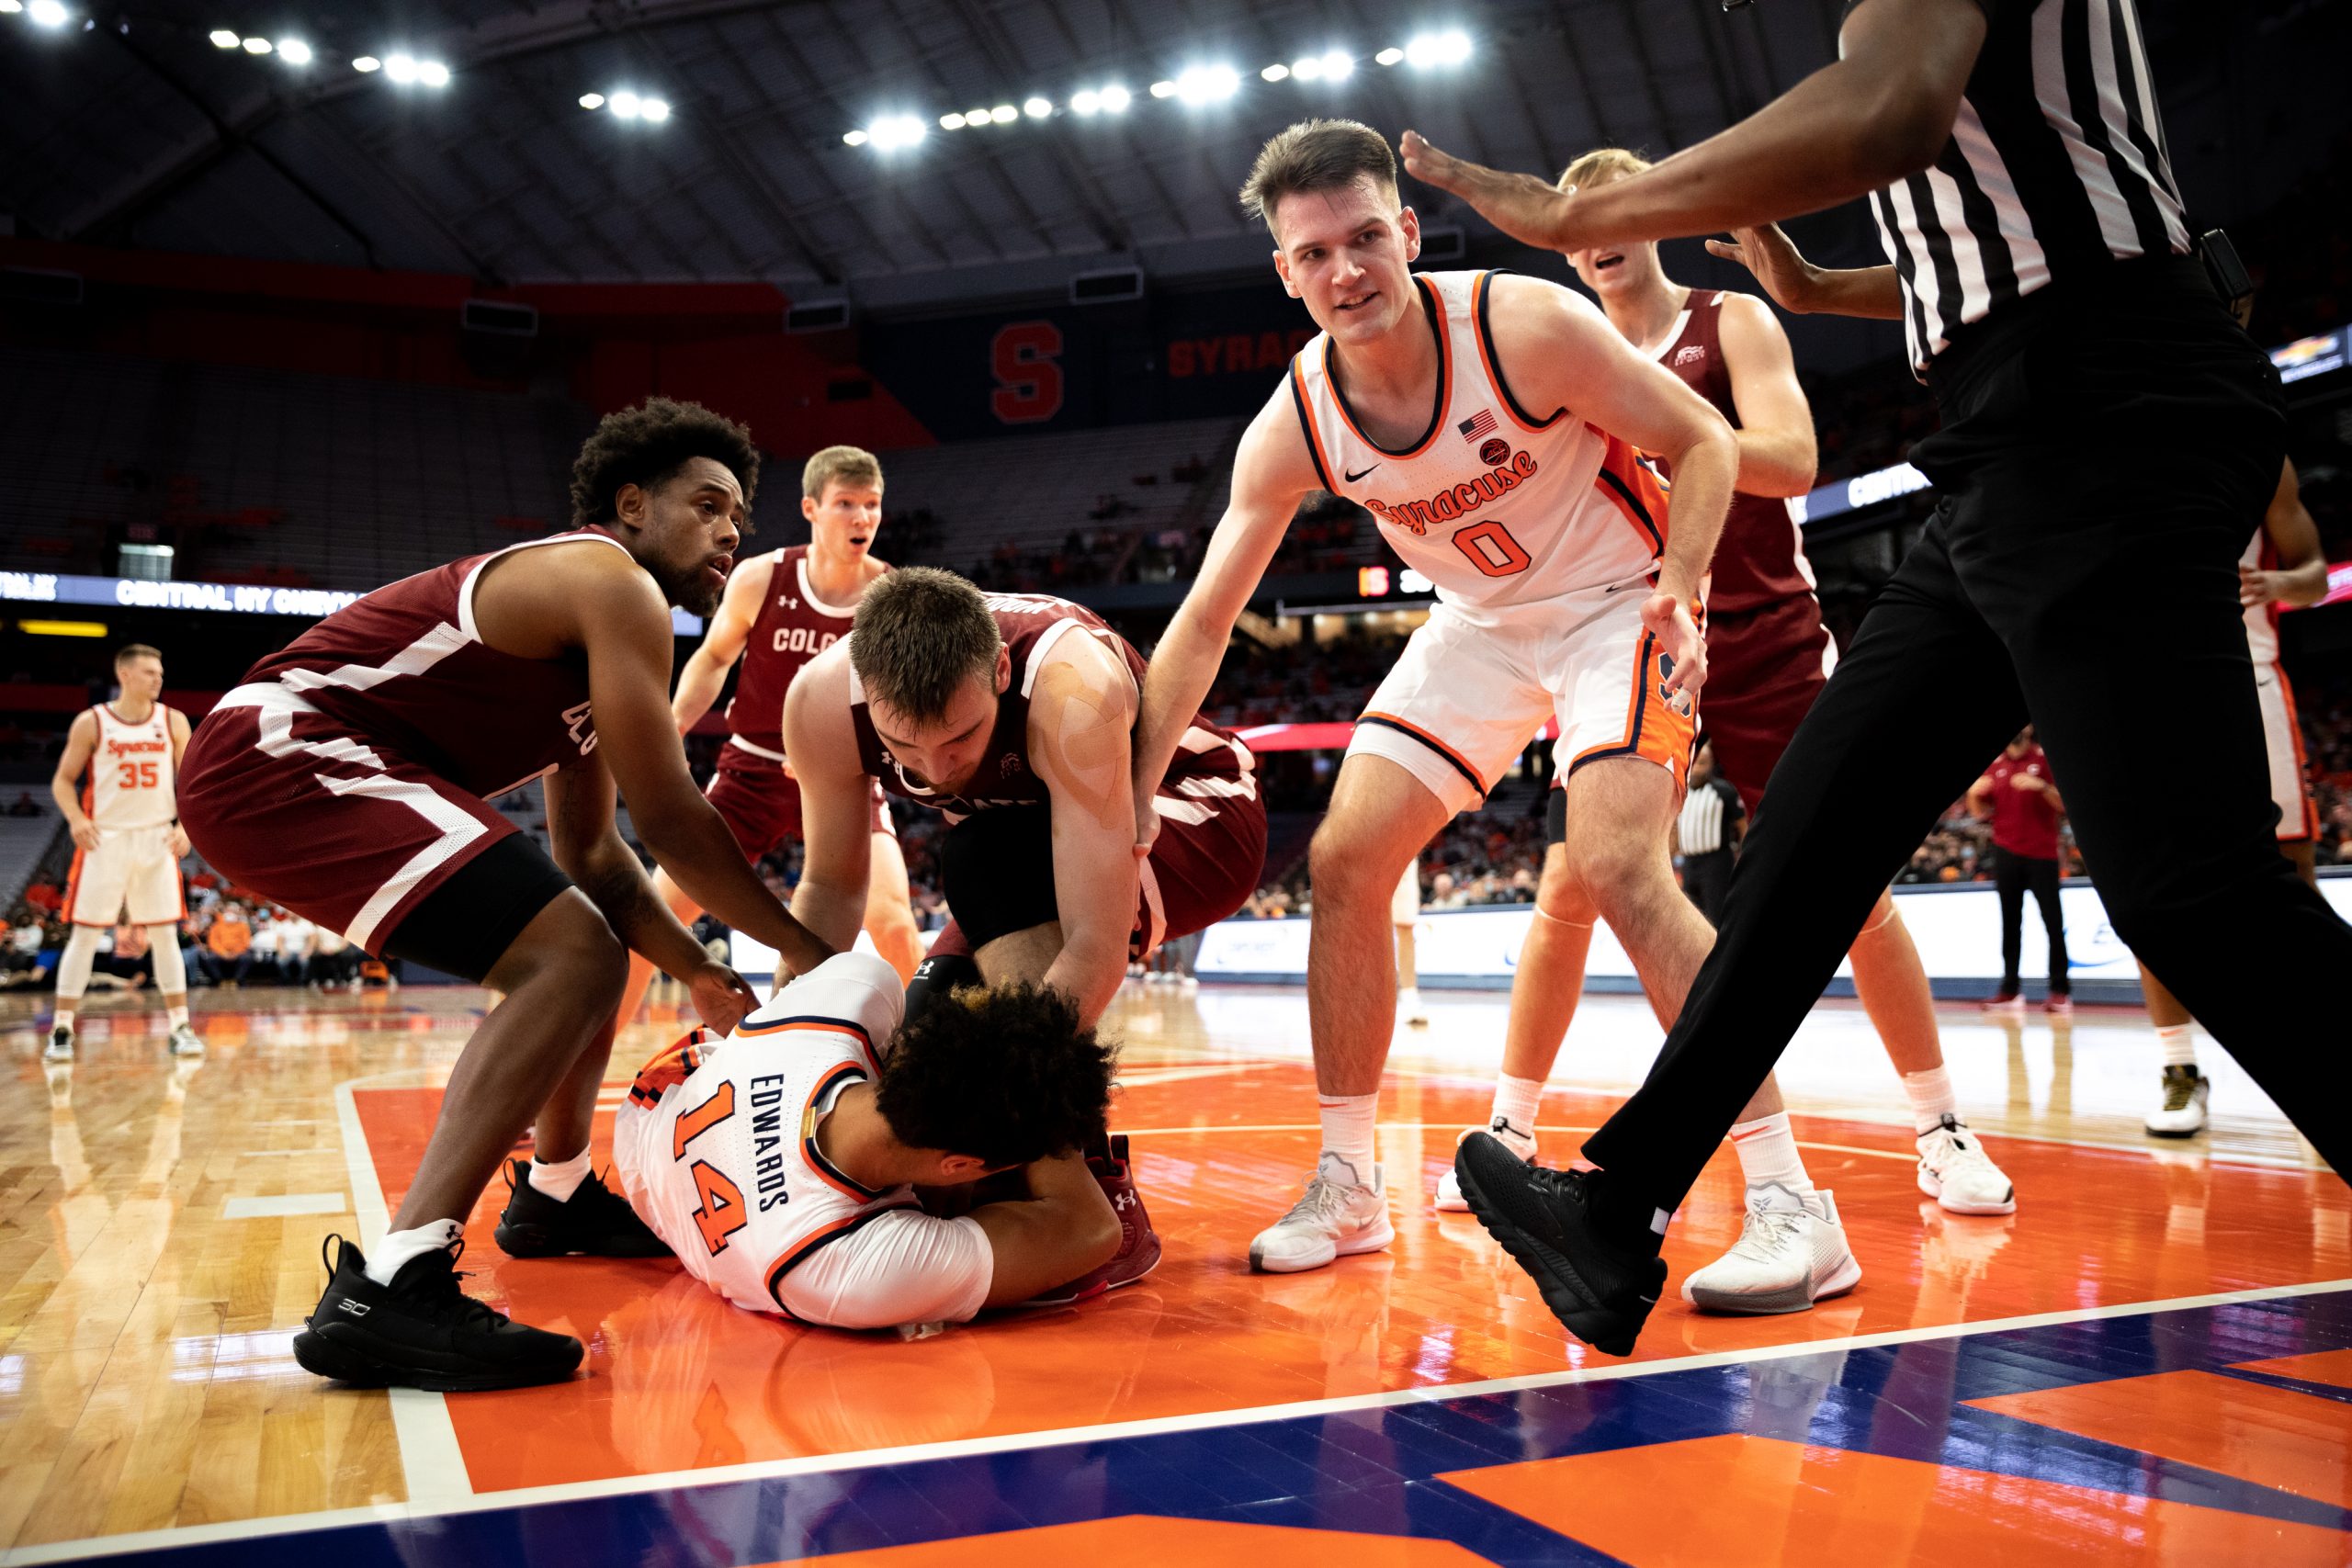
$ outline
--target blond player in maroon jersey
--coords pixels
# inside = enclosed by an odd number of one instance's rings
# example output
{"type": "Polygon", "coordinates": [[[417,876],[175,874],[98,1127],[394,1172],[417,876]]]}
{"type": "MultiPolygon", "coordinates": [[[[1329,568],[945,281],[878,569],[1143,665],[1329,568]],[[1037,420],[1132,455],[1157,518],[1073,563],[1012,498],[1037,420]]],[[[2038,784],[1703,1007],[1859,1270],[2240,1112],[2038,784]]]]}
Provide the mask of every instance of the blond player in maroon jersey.
{"type": "MultiPolygon", "coordinates": [[[[1763,802],[1770,773],[1837,660],[1788,498],[1807,494],[1816,476],[1814,421],[1784,333],[1768,305],[1750,295],[1683,287],[1664,275],[1655,243],[1582,248],[1566,258],[1621,335],[1712,401],[1734,424],[1740,452],[1736,493],[1709,571],[1707,633],[1710,671],[1700,730],[1752,817],[1763,802]]],[[[1942,1053],[1928,976],[1893,900],[1884,893],[1849,953],[1857,991],[1897,1071],[1914,1116],[1920,1189],[1954,1213],[2001,1214],[2015,1210],[2014,1189],[1961,1118],[1942,1053]]],[[[1505,1051],[1488,1130],[1526,1159],[1534,1156],[1536,1104],[1577,1008],[1595,912],[1568,870],[1559,841],[1563,802],[1555,791],[1552,836],[1529,938],[1516,970],[1505,1051]]],[[[1771,1243],[1805,1227],[1775,1215],[1810,1203],[1815,1192],[1800,1161],[1761,1162],[1762,1133],[1785,1133],[1787,1113],[1739,1122],[1731,1132],[1749,1185],[1743,1240],[1728,1256],[1686,1279],[1685,1298],[1717,1311],[1787,1310],[1826,1292],[1789,1288],[1804,1249],[1771,1243]]],[[[1581,155],[1559,176],[1562,188],[1590,188],[1650,167],[1637,153],[1609,147],[1581,155]]],[[[1438,1208],[1466,1209],[1450,1168],[1439,1183],[1438,1208]]]]}
{"type": "Polygon", "coordinates": [[[51,784],[72,836],[75,853],[64,910],[73,931],[58,965],[55,1015],[44,1060],[71,1062],[75,1053],[75,1024],[101,934],[120,919],[149,931],[157,982],[167,1013],[173,1055],[199,1057],[205,1049],[189,1026],[185,970],[175,926],[187,914],[179,863],[190,846],[177,821],[175,790],[176,769],[191,731],[186,716],[160,703],[164,669],[157,649],[135,643],[118,651],[114,663],[120,694],[114,702],[87,709],[74,719],[51,784]]]}
{"type": "MultiPolygon", "coordinates": [[[[724,716],[729,733],[705,794],[752,863],[805,833],[799,785],[784,750],[783,700],[794,679],[811,659],[848,633],[858,597],[890,568],[870,553],[882,521],[883,475],[877,457],[856,446],[834,446],[817,452],[804,466],[801,511],[810,526],[810,541],[754,557],[737,567],[702,643],[683,669],[671,706],[680,736],[689,733],[715,703],[729,669],[741,660],[741,673],[724,716]]],[[[863,928],[904,981],[911,979],[923,953],[911,910],[907,868],[886,806],[876,789],[869,815],[872,852],[863,928]]],[[[650,961],[634,953],[618,1018],[633,1021],[654,972],[650,961]]],[[[656,871],[653,886],[680,921],[690,924],[703,912],[665,872],[656,871]]]]}

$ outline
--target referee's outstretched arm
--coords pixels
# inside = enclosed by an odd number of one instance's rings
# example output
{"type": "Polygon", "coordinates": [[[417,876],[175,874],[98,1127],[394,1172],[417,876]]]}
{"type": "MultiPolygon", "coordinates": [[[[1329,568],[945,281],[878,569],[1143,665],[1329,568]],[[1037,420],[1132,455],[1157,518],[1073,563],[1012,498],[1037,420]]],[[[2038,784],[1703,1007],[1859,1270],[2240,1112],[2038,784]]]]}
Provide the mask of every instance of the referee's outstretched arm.
{"type": "Polygon", "coordinates": [[[1927,169],[1949,138],[1988,26],[1977,0],[1864,0],[1842,25],[1841,57],[1747,119],[1640,174],[1584,191],[1563,192],[1533,175],[1506,174],[1453,157],[1408,130],[1401,149],[1408,173],[1465,199],[1498,228],[1529,244],[1555,252],[1753,228],[1839,205],[1927,169]]]}

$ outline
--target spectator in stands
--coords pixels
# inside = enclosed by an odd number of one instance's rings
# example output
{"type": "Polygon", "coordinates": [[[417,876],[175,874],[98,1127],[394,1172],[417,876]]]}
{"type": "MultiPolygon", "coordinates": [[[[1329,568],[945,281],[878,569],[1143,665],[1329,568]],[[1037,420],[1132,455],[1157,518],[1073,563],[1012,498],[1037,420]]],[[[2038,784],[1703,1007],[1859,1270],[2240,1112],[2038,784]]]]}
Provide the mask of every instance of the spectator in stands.
{"type": "Polygon", "coordinates": [[[207,971],[214,985],[232,988],[242,985],[254,964],[252,953],[253,928],[241,903],[224,897],[206,931],[207,971]]]}
{"type": "Polygon", "coordinates": [[[1986,1011],[2021,1017],[2024,1010],[2020,978],[2022,908],[2028,892],[2035,897],[2048,940],[2049,994],[2044,1009],[2055,1016],[2071,1012],[2071,983],[2060,898],[2061,861],[2057,829],[2064,807],[2047,761],[2030,726],[2014,739],[1968,791],[1972,810],[1993,823],[1996,878],[1999,889],[2004,972],[1999,992],[1985,1004],[1986,1011]]]}

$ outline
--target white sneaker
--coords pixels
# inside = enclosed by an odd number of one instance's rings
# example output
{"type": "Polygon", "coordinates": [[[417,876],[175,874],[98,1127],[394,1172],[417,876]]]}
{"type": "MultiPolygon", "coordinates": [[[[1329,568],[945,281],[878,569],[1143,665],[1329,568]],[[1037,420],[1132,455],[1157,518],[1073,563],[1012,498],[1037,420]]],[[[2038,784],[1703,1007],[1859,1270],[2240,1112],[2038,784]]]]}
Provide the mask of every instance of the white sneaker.
{"type": "Polygon", "coordinates": [[[2159,1108],[2147,1115],[2143,1125],[2150,1134],[2167,1137],[2188,1137],[2207,1128],[2211,1081],[2194,1065],[2166,1065],[2163,1073],[2164,1097],[2159,1108]]]}
{"type": "Polygon", "coordinates": [[[1399,988],[1397,998],[1397,1016],[1409,1027],[1427,1027],[1430,1020],[1417,986],[1399,988]]]}
{"type": "Polygon", "coordinates": [[[1984,1153],[1978,1139],[1957,1117],[1945,1113],[1939,1126],[1916,1139],[1919,1158],[1917,1183],[1921,1191],[1936,1199],[1940,1207],[1952,1213],[1977,1215],[2006,1215],[2017,1208],[2012,1182],[1984,1153]]]}
{"type": "MultiPolygon", "coordinates": [[[[1497,1115],[1486,1129],[1466,1129],[1457,1135],[1456,1146],[1475,1131],[1487,1131],[1521,1159],[1532,1164],[1536,1152],[1536,1141],[1532,1134],[1522,1134],[1511,1126],[1505,1118],[1497,1115]]],[[[1459,1179],[1453,1167],[1450,1163],[1437,1180],[1432,1205],[1438,1212],[1453,1213],[1468,1212],[1469,1204],[1461,1192],[1459,1179]]]]}
{"type": "Polygon", "coordinates": [[[1804,1311],[1820,1299],[1849,1291],[1861,1277],[1828,1190],[1800,1195],[1775,1181],[1748,1187],[1742,1237],[1724,1257],[1686,1277],[1681,1290],[1684,1300],[1703,1310],[1737,1314],[1766,1314],[1804,1311]]]}
{"type": "Polygon", "coordinates": [[[1249,1252],[1252,1270],[1279,1273],[1305,1271],[1327,1266],[1338,1257],[1386,1248],[1394,1235],[1386,1210],[1383,1167],[1374,1163],[1369,1186],[1358,1180],[1352,1164],[1326,1150],[1307,1180],[1301,1200],[1278,1222],[1254,1237],[1249,1252]]]}
{"type": "Polygon", "coordinates": [[[41,1055],[44,1062],[70,1062],[74,1060],[76,1052],[76,1032],[70,1027],[59,1026],[52,1029],[48,1043],[41,1055]]]}
{"type": "Polygon", "coordinates": [[[203,1042],[187,1023],[172,1029],[169,1037],[170,1054],[175,1057],[193,1058],[202,1057],[207,1052],[203,1042]]]}

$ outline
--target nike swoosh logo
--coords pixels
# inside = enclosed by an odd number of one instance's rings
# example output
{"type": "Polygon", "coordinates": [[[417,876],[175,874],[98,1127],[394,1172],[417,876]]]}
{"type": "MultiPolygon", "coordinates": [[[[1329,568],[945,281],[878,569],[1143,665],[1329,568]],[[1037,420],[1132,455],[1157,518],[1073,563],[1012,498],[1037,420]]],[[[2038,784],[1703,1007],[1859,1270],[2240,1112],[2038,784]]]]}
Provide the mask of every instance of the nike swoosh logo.
{"type": "Polygon", "coordinates": [[[1611,584],[1604,591],[1608,593],[1612,593],[1638,586],[1646,586],[1646,584],[1626,583],[1611,584]]]}
{"type": "Polygon", "coordinates": [[[1359,480],[1377,468],[1380,465],[1376,463],[1361,471],[1345,473],[1344,482],[1353,483],[1359,480]]]}

